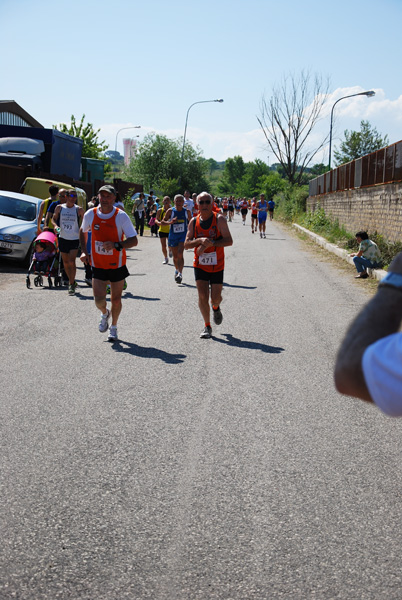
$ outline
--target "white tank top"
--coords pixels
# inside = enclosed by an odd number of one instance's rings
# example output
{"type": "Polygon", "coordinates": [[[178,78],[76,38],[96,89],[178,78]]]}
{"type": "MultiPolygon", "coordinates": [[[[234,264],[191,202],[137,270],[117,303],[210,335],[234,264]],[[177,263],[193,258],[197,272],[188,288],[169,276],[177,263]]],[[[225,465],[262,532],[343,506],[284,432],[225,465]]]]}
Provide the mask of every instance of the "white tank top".
{"type": "Polygon", "coordinates": [[[65,204],[61,204],[60,219],[59,223],[60,229],[60,237],[67,240],[75,240],[79,238],[79,230],[77,214],[78,207],[75,205],[69,209],[65,204]]]}

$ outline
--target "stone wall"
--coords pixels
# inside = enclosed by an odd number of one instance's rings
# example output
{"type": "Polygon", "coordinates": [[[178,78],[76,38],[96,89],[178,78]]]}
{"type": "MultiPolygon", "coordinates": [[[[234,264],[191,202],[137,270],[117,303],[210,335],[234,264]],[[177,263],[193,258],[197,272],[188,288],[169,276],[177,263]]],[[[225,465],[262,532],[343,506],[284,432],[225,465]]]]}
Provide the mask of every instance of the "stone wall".
{"type": "Polygon", "coordinates": [[[310,196],[307,200],[307,209],[314,212],[319,204],[324,210],[326,215],[338,221],[349,232],[353,234],[360,230],[365,230],[371,233],[376,231],[384,236],[389,242],[402,241],[402,182],[350,190],[314,196],[310,196]]]}

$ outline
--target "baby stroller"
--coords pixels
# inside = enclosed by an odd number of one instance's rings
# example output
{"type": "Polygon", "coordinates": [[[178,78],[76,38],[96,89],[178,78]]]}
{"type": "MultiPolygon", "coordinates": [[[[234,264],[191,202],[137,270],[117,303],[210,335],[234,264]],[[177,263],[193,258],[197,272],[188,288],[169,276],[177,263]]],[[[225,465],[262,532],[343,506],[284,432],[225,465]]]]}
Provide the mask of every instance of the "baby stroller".
{"type": "Polygon", "coordinates": [[[40,262],[33,256],[26,278],[26,285],[28,289],[31,289],[30,273],[34,275],[34,283],[35,287],[43,287],[43,278],[47,276],[49,288],[53,287],[53,283],[51,277],[54,277],[54,287],[61,287],[62,283],[62,280],[60,272],[60,263],[57,237],[52,231],[45,231],[40,233],[34,241],[34,247],[37,242],[41,242],[47,255],[45,260],[40,262]]]}

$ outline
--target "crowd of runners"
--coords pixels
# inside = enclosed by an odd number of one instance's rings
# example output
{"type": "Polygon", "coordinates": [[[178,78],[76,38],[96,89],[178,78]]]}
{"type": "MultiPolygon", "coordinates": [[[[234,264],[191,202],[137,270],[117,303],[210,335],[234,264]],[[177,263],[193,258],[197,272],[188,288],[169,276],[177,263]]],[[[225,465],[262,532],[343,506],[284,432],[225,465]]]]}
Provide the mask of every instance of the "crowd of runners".
{"type": "MultiPolygon", "coordinates": [[[[138,236],[143,236],[145,221],[150,228],[151,236],[159,237],[163,256],[163,264],[168,264],[171,257],[175,266],[174,281],[181,285],[183,278],[184,250],[194,249],[193,267],[198,295],[198,305],[205,324],[200,338],[212,337],[211,314],[214,325],[221,325],[223,318],[221,308],[225,258],[224,249],[234,243],[228,226],[236,214],[241,215],[242,223],[246,227],[247,215],[251,213],[251,231],[254,235],[258,228],[261,238],[265,238],[265,230],[267,218],[273,219],[275,205],[273,201],[266,201],[264,194],[252,199],[228,197],[215,198],[206,192],[191,195],[186,189],[183,195],[177,193],[172,202],[170,197],[165,196],[160,204],[151,191],[146,201],[144,193],[133,199],[132,214],[135,220],[135,227],[116,191],[112,185],[103,185],[85,213],[76,203],[76,193],[51,189],[52,211],[44,215],[46,228],[54,229],[58,235],[60,251],[69,295],[76,295],[76,259],[80,246],[81,250],[80,260],[85,264],[85,282],[92,287],[95,304],[101,314],[99,332],[108,332],[108,340],[113,342],[118,339],[117,326],[122,307],[122,295],[129,274],[126,264],[126,250],[138,245],[138,236]],[[110,309],[107,304],[107,296],[110,292],[110,309]]],[[[38,232],[41,223],[38,219],[38,232]]]]}

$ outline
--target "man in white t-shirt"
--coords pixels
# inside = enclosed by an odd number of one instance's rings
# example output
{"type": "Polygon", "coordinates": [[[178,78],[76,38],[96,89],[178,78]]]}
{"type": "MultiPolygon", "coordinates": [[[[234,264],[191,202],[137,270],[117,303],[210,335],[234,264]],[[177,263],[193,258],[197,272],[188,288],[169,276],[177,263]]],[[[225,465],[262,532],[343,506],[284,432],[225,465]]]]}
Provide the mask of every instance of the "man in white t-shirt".
{"type": "Polygon", "coordinates": [[[360,312],[350,327],[339,349],[335,369],[335,383],[339,392],[375,403],[383,412],[390,416],[402,416],[402,335],[399,331],[402,320],[402,252],[391,263],[388,273],[380,283],[375,297],[360,312]]]}
{"type": "Polygon", "coordinates": [[[192,199],[190,197],[190,192],[187,190],[185,190],[184,195],[184,208],[189,211],[190,211],[191,215],[193,215],[194,207],[194,203],[192,199]]]}
{"type": "Polygon", "coordinates": [[[116,192],[113,186],[105,185],[99,189],[99,206],[91,209],[85,213],[79,234],[82,252],[81,259],[84,263],[90,262],[92,269],[92,287],[96,306],[102,312],[98,330],[102,333],[107,331],[109,318],[113,319],[109,330],[108,341],[113,342],[117,340],[117,323],[122,307],[121,299],[125,278],[129,275],[126,265],[126,249],[134,247],[138,244],[137,233],[128,215],[120,209],[115,207],[116,192]],[[107,310],[106,293],[108,283],[111,289],[111,310],[107,310]],[[91,230],[91,252],[89,257],[86,247],[86,234],[91,230]]]}

